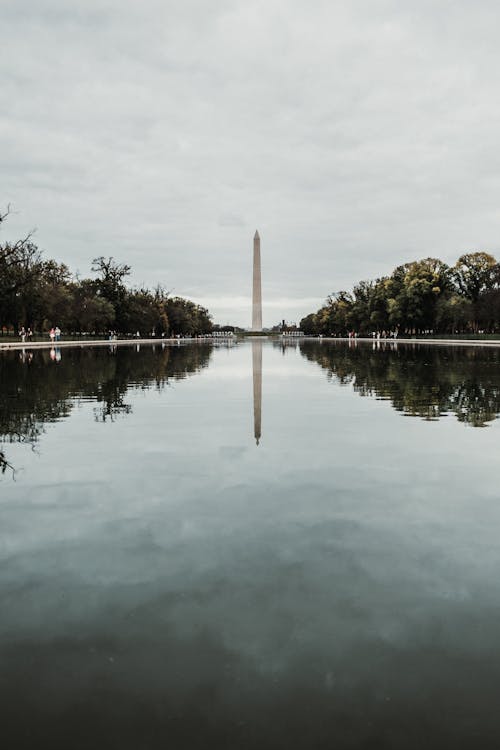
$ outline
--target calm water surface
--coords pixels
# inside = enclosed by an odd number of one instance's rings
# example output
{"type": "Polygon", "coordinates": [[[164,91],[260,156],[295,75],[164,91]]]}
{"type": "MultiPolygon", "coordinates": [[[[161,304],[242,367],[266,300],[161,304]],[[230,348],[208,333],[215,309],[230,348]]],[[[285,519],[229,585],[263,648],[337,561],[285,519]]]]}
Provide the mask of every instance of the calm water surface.
{"type": "Polygon", "coordinates": [[[312,342],[288,347],[261,341],[228,347],[197,344],[175,347],[69,350],[0,355],[0,431],[4,473],[0,475],[0,701],[5,748],[134,749],[167,748],[500,748],[500,351],[489,349],[358,345],[312,342]]]}

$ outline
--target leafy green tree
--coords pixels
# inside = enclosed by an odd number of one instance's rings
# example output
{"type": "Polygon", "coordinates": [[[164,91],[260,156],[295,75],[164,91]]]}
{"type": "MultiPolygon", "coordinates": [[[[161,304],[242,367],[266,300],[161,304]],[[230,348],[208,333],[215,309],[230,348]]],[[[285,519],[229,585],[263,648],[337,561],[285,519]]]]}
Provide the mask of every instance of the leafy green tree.
{"type": "Polygon", "coordinates": [[[71,311],[71,317],[68,323],[68,329],[76,332],[97,333],[103,333],[114,326],[115,318],[115,311],[111,302],[98,294],[95,280],[89,279],[84,279],[72,286],[73,298],[73,303],[71,311]]]}
{"type": "Polygon", "coordinates": [[[316,314],[312,313],[304,317],[300,322],[300,328],[305,334],[310,335],[315,335],[320,332],[318,327],[317,318],[316,314]]]}
{"type": "Polygon", "coordinates": [[[159,309],[154,295],[148,289],[139,289],[128,292],[124,300],[122,318],[122,327],[125,332],[132,333],[139,331],[144,334],[148,334],[157,329],[159,317],[159,309]]]}
{"type": "Polygon", "coordinates": [[[453,269],[453,276],[459,291],[465,297],[475,303],[478,301],[482,292],[495,288],[498,284],[498,265],[496,259],[490,254],[483,252],[472,252],[463,255],[459,258],[453,269]]]}
{"type": "Polygon", "coordinates": [[[482,329],[489,331],[494,331],[500,320],[500,288],[495,288],[484,291],[476,304],[476,311],[478,322],[482,329]]]}
{"type": "Polygon", "coordinates": [[[125,302],[127,295],[127,291],[124,280],[131,272],[131,268],[126,264],[116,262],[113,257],[109,257],[99,256],[93,260],[92,267],[92,271],[98,274],[97,279],[97,286],[98,294],[106,300],[113,306],[115,315],[115,324],[120,331],[126,330],[125,306],[125,302]]]}
{"type": "Polygon", "coordinates": [[[168,318],[170,328],[170,332],[174,334],[193,335],[208,333],[212,330],[212,322],[207,309],[192,302],[192,301],[177,297],[166,299],[165,306],[165,312],[168,318]]]}
{"type": "Polygon", "coordinates": [[[449,333],[462,333],[466,332],[469,322],[473,314],[472,310],[473,306],[471,301],[462,296],[457,293],[452,293],[451,295],[442,297],[437,301],[435,315],[435,326],[440,330],[449,333]]]}
{"type": "Polygon", "coordinates": [[[27,316],[30,312],[36,281],[40,276],[42,267],[41,254],[38,248],[31,240],[31,235],[13,243],[7,242],[0,246],[0,319],[3,325],[12,325],[17,330],[20,324],[27,322],[27,316]]]}
{"type": "Polygon", "coordinates": [[[70,321],[74,304],[74,288],[69,268],[64,264],[59,264],[53,260],[42,261],[40,275],[32,289],[31,304],[28,308],[27,321],[34,329],[43,329],[58,325],[64,330],[68,330],[68,325],[70,321]]]}
{"type": "Polygon", "coordinates": [[[480,297],[494,289],[498,286],[499,279],[498,266],[496,259],[491,255],[485,252],[473,252],[461,255],[454,267],[454,278],[457,288],[463,297],[472,302],[470,326],[475,332],[479,329],[481,312],[480,297]]]}

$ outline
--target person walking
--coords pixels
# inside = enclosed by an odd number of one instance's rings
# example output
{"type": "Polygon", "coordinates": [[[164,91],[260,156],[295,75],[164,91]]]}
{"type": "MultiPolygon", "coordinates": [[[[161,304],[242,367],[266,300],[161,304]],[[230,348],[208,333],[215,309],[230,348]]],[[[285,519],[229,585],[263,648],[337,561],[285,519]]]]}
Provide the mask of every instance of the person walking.
{"type": "Polygon", "coordinates": [[[32,342],[33,334],[31,327],[28,327],[26,335],[28,342],[30,343],[32,342]]]}
{"type": "Polygon", "coordinates": [[[58,327],[60,326],[56,326],[54,333],[55,333],[55,341],[60,341],[61,333],[61,329],[58,327]]]}
{"type": "Polygon", "coordinates": [[[50,332],[49,330],[49,335],[51,343],[53,343],[55,338],[55,331],[54,327],[51,327],[50,332]]]}
{"type": "Polygon", "coordinates": [[[22,326],[19,332],[19,336],[21,337],[21,341],[24,343],[26,339],[26,332],[24,326],[22,326]]]}

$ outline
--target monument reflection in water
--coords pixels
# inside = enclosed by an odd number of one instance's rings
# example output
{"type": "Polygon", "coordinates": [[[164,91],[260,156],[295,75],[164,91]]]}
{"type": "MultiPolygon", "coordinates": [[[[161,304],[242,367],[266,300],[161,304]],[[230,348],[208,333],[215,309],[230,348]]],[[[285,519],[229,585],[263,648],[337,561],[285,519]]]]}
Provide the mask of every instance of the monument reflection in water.
{"type": "Polygon", "coordinates": [[[252,340],[252,359],[253,381],[253,400],[254,422],[254,436],[257,445],[259,445],[261,434],[262,406],[262,340],[252,340]]]}
{"type": "Polygon", "coordinates": [[[0,697],[3,744],[10,749],[133,750],[172,746],[175,750],[310,748],[495,748],[500,746],[500,719],[498,711],[500,604],[499,492],[500,364],[498,349],[347,345],[312,341],[291,347],[258,339],[228,349],[201,344],[114,350],[64,349],[59,362],[46,351],[0,356],[0,451],[17,472],[0,475],[0,697]],[[265,387],[265,439],[261,439],[262,379],[265,387]]]}

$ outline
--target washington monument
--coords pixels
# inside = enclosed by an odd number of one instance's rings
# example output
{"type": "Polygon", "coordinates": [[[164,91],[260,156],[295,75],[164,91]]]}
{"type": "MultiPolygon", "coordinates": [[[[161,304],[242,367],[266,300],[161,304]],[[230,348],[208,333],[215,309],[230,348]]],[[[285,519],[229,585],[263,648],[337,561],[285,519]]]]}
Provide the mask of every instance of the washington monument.
{"type": "Polygon", "coordinates": [[[261,282],[261,267],[260,244],[260,239],[258,231],[256,231],[254,236],[253,251],[253,286],[252,309],[252,331],[262,331],[262,305],[261,282]]]}

